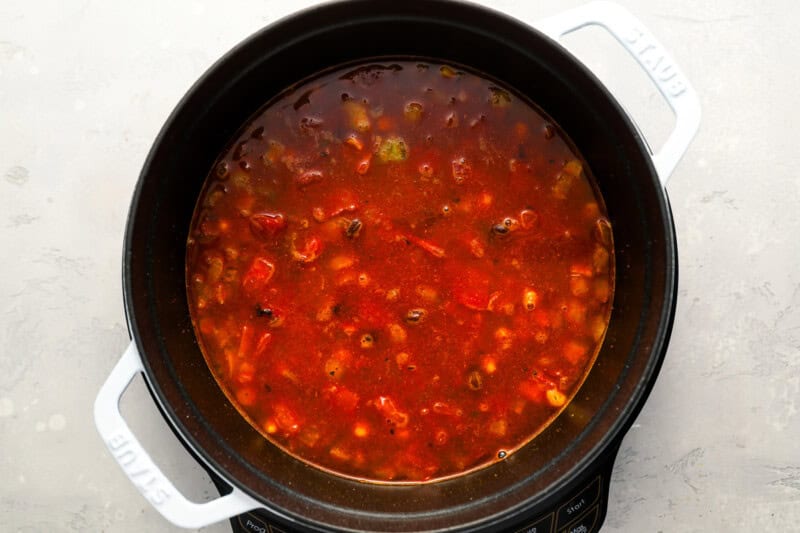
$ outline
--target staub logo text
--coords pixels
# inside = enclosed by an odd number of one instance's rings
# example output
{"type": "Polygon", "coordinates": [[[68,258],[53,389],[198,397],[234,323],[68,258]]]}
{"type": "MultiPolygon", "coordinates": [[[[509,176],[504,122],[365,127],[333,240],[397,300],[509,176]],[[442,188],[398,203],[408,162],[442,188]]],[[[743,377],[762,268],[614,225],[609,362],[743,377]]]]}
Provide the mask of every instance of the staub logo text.
{"type": "Polygon", "coordinates": [[[652,72],[658,84],[668,96],[677,97],[686,91],[686,85],[675,66],[666,56],[664,50],[653,41],[640,29],[632,27],[623,38],[639,58],[643,65],[652,72]]]}
{"type": "Polygon", "coordinates": [[[143,465],[139,453],[139,447],[131,445],[129,437],[124,434],[120,433],[107,439],[107,446],[123,469],[140,491],[152,505],[159,506],[165,503],[170,497],[170,492],[164,489],[160,476],[147,465],[147,460],[143,465]]]}

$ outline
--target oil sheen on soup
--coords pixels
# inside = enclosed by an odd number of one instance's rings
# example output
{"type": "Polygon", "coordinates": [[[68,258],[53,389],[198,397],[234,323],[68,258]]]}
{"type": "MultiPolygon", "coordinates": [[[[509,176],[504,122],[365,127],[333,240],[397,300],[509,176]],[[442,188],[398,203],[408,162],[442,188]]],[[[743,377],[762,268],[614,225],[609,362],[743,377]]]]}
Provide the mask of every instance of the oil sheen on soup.
{"type": "Polygon", "coordinates": [[[187,291],[196,335],[209,368],[232,403],[265,438],[299,459],[336,474],[373,482],[419,482],[451,477],[504,459],[540,433],[569,402],[591,368],[605,334],[613,295],[614,265],[611,227],[587,166],[562,131],[537,108],[498,83],[458,67],[429,62],[383,60],[326,73],[289,90],[267,104],[238,134],[210,172],[196,207],[187,244],[187,291]]]}

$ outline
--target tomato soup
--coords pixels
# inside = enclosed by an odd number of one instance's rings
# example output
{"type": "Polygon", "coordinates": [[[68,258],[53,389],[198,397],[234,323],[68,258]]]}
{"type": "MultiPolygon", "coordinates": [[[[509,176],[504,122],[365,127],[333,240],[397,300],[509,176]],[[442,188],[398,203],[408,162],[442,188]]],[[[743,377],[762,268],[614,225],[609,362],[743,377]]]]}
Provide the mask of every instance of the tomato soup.
{"type": "Polygon", "coordinates": [[[338,475],[374,482],[423,482],[454,476],[504,459],[540,433],[570,401],[590,370],[605,335],[613,296],[614,267],[612,234],[603,203],[586,164],[561,129],[532,104],[501,84],[459,67],[424,61],[381,61],[329,72],[292,88],[267,104],[237,135],[208,176],[196,208],[187,245],[187,296],[198,341],[211,371],[232,403],[265,438],[300,460],[338,475]]]}

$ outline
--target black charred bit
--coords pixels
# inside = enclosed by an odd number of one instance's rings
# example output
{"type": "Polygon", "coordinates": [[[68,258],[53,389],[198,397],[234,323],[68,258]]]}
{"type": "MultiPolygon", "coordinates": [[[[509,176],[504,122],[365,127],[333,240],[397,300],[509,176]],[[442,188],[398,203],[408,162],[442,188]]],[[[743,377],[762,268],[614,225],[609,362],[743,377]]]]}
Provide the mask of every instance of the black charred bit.
{"type": "Polygon", "coordinates": [[[259,304],[256,304],[256,316],[261,317],[265,317],[270,319],[274,317],[274,313],[272,309],[268,307],[264,308],[259,304]]]}
{"type": "Polygon", "coordinates": [[[492,233],[494,234],[503,236],[509,233],[509,227],[502,223],[498,224],[496,224],[492,226],[492,233]]]}
{"type": "Polygon", "coordinates": [[[426,311],[423,309],[412,309],[406,314],[405,321],[410,324],[417,324],[423,321],[426,315],[426,311]]]}
{"type": "Polygon", "coordinates": [[[356,218],[351,220],[345,232],[345,236],[351,239],[358,237],[359,234],[364,224],[358,219],[356,218]]]}

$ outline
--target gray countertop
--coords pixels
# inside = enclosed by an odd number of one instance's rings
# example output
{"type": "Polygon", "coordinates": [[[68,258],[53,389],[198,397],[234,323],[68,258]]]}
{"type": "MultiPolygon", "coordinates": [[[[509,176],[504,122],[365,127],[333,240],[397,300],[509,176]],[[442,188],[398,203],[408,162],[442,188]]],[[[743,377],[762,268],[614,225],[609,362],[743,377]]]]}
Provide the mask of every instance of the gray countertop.
{"type": "MultiPolygon", "coordinates": [[[[174,530],[141,497],[109,455],[93,425],[92,404],[97,391],[128,343],[121,296],[120,259],[126,213],[139,169],[158,130],[182,94],[213,61],[248,34],[294,8],[289,3],[269,0],[228,3],[199,1],[114,3],[6,0],[0,6],[0,247],[3,251],[0,304],[0,531],[165,531],[174,530]]],[[[800,10],[795,2],[739,0],[704,2],[651,0],[625,3],[660,39],[699,91],[704,114],[699,134],[668,184],[680,248],[680,298],[670,348],[652,395],[623,443],[611,482],[611,499],[605,531],[796,531],[800,522],[800,190],[798,149],[800,40],[795,38],[800,10]]],[[[601,29],[589,29],[567,38],[566,43],[595,70],[636,118],[653,145],[658,146],[671,128],[671,115],[643,75],[601,29]]],[[[124,415],[161,466],[189,496],[202,501],[216,493],[202,470],[176,442],[138,377],[121,403],[124,415]]],[[[581,2],[534,7],[522,2],[496,1],[495,6],[529,21],[581,2]]],[[[228,531],[224,523],[203,530],[228,531]]]]}

